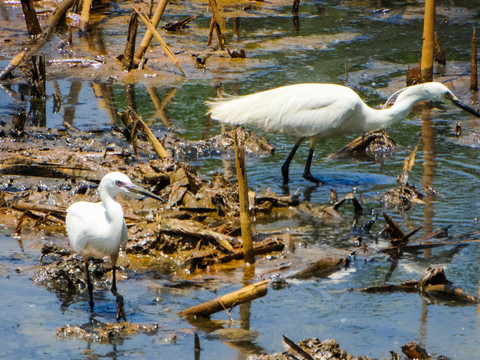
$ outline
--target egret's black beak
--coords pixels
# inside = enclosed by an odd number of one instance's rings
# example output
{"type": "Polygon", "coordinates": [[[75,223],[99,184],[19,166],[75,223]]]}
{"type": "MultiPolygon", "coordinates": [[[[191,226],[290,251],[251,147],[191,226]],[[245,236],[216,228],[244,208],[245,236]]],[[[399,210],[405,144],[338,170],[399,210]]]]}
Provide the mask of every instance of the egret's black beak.
{"type": "Polygon", "coordinates": [[[143,188],[138,186],[134,184],[126,184],[123,186],[131,192],[146,196],[147,196],[165,203],[165,200],[147,190],[143,189],[143,188]]]}
{"type": "Polygon", "coordinates": [[[451,98],[452,102],[458,107],[466,111],[475,116],[480,117],[480,113],[474,109],[463,103],[457,98],[451,98]]]}

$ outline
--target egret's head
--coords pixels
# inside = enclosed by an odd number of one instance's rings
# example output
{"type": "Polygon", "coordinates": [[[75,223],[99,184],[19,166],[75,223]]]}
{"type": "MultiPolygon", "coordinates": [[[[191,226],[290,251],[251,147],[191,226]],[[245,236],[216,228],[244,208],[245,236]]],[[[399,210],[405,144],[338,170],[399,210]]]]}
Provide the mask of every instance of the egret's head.
{"type": "Polygon", "coordinates": [[[390,97],[385,105],[387,105],[392,98],[396,95],[398,95],[397,102],[401,99],[413,98],[414,102],[419,101],[426,100],[443,102],[447,103],[451,103],[475,116],[480,117],[480,113],[478,111],[463,103],[450,91],[450,89],[441,83],[437,82],[430,82],[411,86],[402,89],[398,91],[390,97]]]}
{"type": "Polygon", "coordinates": [[[152,193],[136,185],[131,181],[129,177],[122,173],[118,172],[113,172],[104,176],[99,186],[100,195],[107,194],[114,198],[119,194],[133,195],[131,194],[134,193],[154,198],[155,199],[164,202],[164,200],[152,193]]]}

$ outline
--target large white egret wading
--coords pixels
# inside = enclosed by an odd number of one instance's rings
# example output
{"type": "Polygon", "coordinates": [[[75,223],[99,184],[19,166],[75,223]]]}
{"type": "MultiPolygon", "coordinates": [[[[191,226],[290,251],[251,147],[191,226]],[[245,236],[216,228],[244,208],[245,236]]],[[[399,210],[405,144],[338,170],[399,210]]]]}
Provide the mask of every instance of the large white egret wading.
{"type": "Polygon", "coordinates": [[[322,183],[312,175],[310,169],[316,143],[320,140],[340,135],[369,131],[388,126],[405,118],[415,103],[425,100],[440,101],[450,101],[457,106],[476,116],[480,117],[480,113],[463,103],[443,84],[436,82],[431,82],[403,88],[395,93],[398,97],[391,107],[378,110],[367,106],[356,93],[348,87],[332,84],[302,84],[290,85],[244,96],[218,98],[207,102],[211,118],[233,125],[252,126],[269,132],[291,134],[297,137],[296,143],[282,166],[283,184],[288,184],[289,165],[299,146],[305,139],[310,138],[310,147],[304,171],[304,178],[315,183],[322,183]]]}
{"type": "Polygon", "coordinates": [[[121,205],[116,200],[117,195],[121,194],[136,193],[150,197],[165,202],[160,197],[132,183],[127,175],[117,172],[113,172],[104,176],[99,185],[100,202],[96,203],[86,202],[77,202],[68,207],[66,219],[66,228],[69,240],[73,249],[83,257],[85,264],[90,309],[92,313],[94,309],[93,292],[93,287],[89,273],[88,264],[90,257],[99,258],[109,256],[113,267],[112,284],[111,291],[116,298],[117,310],[116,318],[126,320],[123,297],[117,292],[116,283],[116,265],[120,248],[125,246],[128,238],[127,230],[121,205]]]}

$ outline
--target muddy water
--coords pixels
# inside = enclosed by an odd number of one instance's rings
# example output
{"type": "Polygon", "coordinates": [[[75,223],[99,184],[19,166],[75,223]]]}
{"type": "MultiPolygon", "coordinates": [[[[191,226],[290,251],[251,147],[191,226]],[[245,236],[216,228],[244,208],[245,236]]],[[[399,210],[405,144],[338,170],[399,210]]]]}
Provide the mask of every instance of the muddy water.
{"type": "MultiPolygon", "coordinates": [[[[156,335],[137,335],[114,344],[98,344],[77,340],[56,338],[56,329],[67,324],[87,324],[91,318],[85,297],[66,298],[34,285],[31,279],[39,263],[41,243],[51,242],[66,244],[65,235],[27,234],[14,240],[11,226],[3,225],[0,231],[0,327],[4,358],[139,358],[186,359],[194,357],[194,332],[199,335],[202,349],[198,358],[244,359],[252,352],[282,351],[281,339],[284,334],[295,340],[310,337],[335,338],[349,353],[387,359],[390,350],[400,353],[401,346],[414,339],[433,354],[468,360],[480,351],[480,310],[473,306],[456,306],[447,303],[431,304],[416,294],[367,294],[347,291],[353,288],[420,278],[428,267],[444,267],[450,281],[473,295],[479,291],[480,245],[442,248],[405,255],[395,264],[383,255],[353,260],[350,268],[325,279],[290,282],[290,286],[279,290],[270,289],[266,297],[232,311],[232,324],[224,313],[215,315],[210,323],[189,323],[175,314],[182,309],[239,288],[243,281],[243,271],[229,271],[223,274],[198,274],[194,276],[167,271],[127,272],[128,277],[118,285],[126,300],[127,317],[133,323],[160,324],[156,335]],[[227,329],[245,329],[233,339],[227,333],[227,329]]],[[[185,139],[199,139],[220,133],[221,125],[207,121],[203,101],[215,95],[219,85],[228,93],[244,94],[286,84],[311,81],[340,83],[357,89],[371,106],[381,105],[391,93],[402,87],[406,67],[418,61],[421,47],[422,5],[401,2],[371,5],[357,2],[302,2],[299,19],[291,18],[290,5],[270,7],[264,11],[252,10],[249,17],[241,16],[239,36],[232,38],[233,18],[227,22],[232,48],[246,48],[248,59],[235,61],[231,68],[213,67],[202,72],[186,62],[187,79],[176,76],[143,79],[134,85],[125,86],[122,75],[105,79],[99,74],[95,83],[80,76],[48,78],[46,116],[40,120],[32,115],[27,124],[59,129],[65,121],[82,130],[107,129],[116,123],[109,114],[122,109],[133,99],[138,112],[158,130],[168,126],[185,139]],[[177,92],[165,108],[166,118],[158,115],[151,93],[152,87],[162,100],[176,87],[177,92]],[[55,112],[53,93],[60,91],[63,105],[55,112]]],[[[314,189],[301,176],[307,151],[303,146],[292,163],[290,189],[319,204],[328,203],[331,187],[341,195],[354,190],[366,199],[361,223],[367,222],[376,213],[387,211],[406,230],[422,226],[425,233],[451,224],[450,235],[458,235],[479,229],[477,219],[480,215],[478,144],[465,138],[478,130],[480,123],[469,115],[448,107],[413,114],[405,121],[388,130],[402,150],[384,163],[326,160],[326,156],[344,146],[352,137],[333,138],[318,147],[312,169],[327,185],[314,189]],[[386,209],[373,197],[386,189],[394,187],[404,159],[419,140],[423,139],[411,179],[419,187],[430,183],[439,196],[410,210],[386,209]],[[457,121],[462,121],[465,137],[458,139],[452,135],[457,121]]],[[[448,66],[436,68],[437,79],[446,82],[463,101],[479,107],[478,95],[469,93],[467,78],[471,29],[479,24],[475,2],[439,2],[437,31],[441,37],[447,56],[448,66]]],[[[352,249],[349,239],[355,234],[351,210],[348,206],[341,210],[346,221],[331,226],[316,219],[270,219],[255,223],[257,232],[290,232],[297,243],[296,255],[307,263],[323,250],[352,249]]],[[[248,183],[253,190],[269,187],[274,191],[282,192],[280,167],[293,142],[293,138],[265,134],[276,147],[275,155],[267,157],[248,156],[248,183]]],[[[187,158],[207,178],[215,171],[232,171],[232,160],[216,158],[187,158]]],[[[29,103],[0,90],[0,120],[8,124],[13,113],[22,105],[31,110],[29,103]]],[[[97,291],[95,320],[113,321],[114,301],[109,291],[97,291]]],[[[121,44],[125,32],[115,31],[112,22],[125,19],[125,13],[111,13],[99,28],[102,37],[121,44]]],[[[259,260],[255,273],[259,278],[282,259],[259,260]]],[[[207,28],[210,19],[202,14],[190,31],[207,28]]],[[[206,38],[200,36],[186,45],[201,50],[206,38]]],[[[182,36],[169,35],[169,41],[175,46],[182,42],[182,36]]],[[[369,247],[380,248],[388,244],[368,239],[369,247]]],[[[372,230],[375,235],[384,225],[381,216],[372,230]]],[[[11,89],[21,95],[26,88],[12,84],[11,89]]],[[[202,11],[202,7],[195,2],[191,10],[202,11]]],[[[8,62],[8,55],[0,58],[2,67],[8,62]]],[[[174,12],[166,12],[168,19],[176,18],[174,12]]]]}

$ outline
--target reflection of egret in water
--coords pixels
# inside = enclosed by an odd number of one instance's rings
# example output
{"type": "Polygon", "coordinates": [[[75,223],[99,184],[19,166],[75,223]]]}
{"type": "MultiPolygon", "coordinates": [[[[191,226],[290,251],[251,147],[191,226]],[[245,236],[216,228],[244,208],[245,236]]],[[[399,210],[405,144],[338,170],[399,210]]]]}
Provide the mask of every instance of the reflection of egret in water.
{"type": "Polygon", "coordinates": [[[96,203],[86,202],[78,202],[73,204],[67,209],[66,228],[71,246],[77,252],[84,257],[90,308],[94,312],[93,288],[88,267],[89,257],[102,258],[109,255],[112,263],[112,283],[111,292],[116,296],[117,310],[117,320],[122,319],[126,320],[125,316],[123,298],[117,291],[116,284],[116,265],[120,248],[126,245],[128,235],[121,205],[115,201],[117,195],[122,194],[135,193],[151,197],[164,202],[161,198],[146,190],[132,183],[126,175],[118,172],[113,172],[104,176],[99,186],[99,191],[101,202],[96,203]]]}
{"type": "Polygon", "coordinates": [[[379,110],[367,106],[354,91],[347,87],[334,84],[300,84],[285,86],[244,96],[219,98],[208,102],[209,108],[208,112],[212,118],[226,123],[257,127],[268,132],[290,134],[297,137],[296,143],[282,167],[283,183],[288,184],[288,175],[290,163],[301,143],[308,138],[310,142],[310,148],[303,175],[305,179],[318,184],[322,182],[311,175],[310,169],[316,143],[320,140],[342,135],[382,128],[404,119],[409,113],[414,104],[422,100],[450,101],[457,106],[480,118],[480,113],[461,102],[445,85],[435,82],[411,86],[403,89],[393,94],[398,96],[392,107],[379,110]]]}

